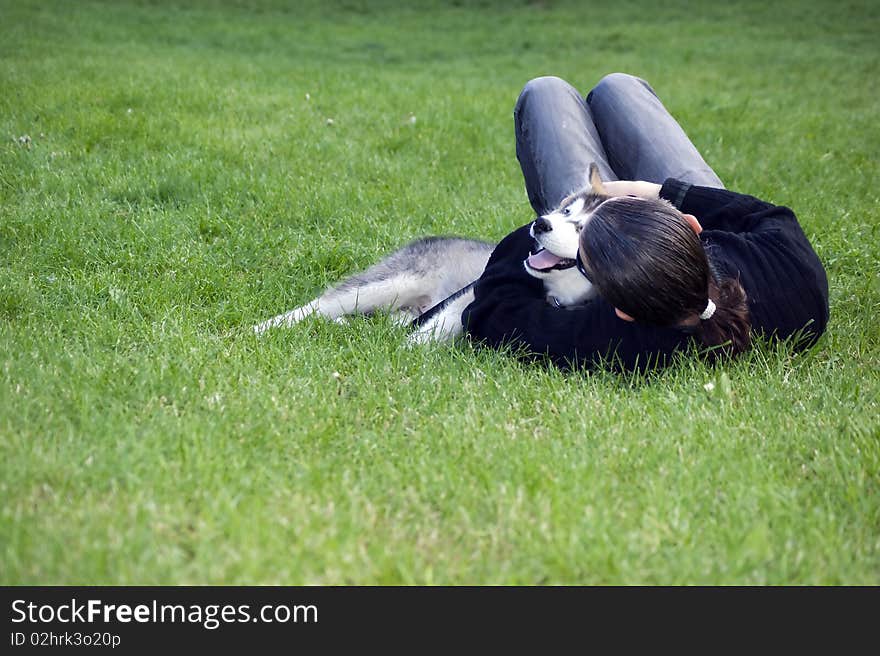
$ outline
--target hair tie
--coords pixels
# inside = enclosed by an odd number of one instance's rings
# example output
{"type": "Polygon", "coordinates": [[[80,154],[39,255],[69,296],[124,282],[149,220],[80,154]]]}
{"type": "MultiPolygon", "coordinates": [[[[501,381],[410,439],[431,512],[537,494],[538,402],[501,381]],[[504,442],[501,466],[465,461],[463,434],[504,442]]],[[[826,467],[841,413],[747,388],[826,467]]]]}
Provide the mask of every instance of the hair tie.
{"type": "Polygon", "coordinates": [[[699,315],[701,320],[707,320],[711,318],[716,310],[716,306],[714,302],[710,299],[708,299],[706,307],[704,311],[699,315]]]}

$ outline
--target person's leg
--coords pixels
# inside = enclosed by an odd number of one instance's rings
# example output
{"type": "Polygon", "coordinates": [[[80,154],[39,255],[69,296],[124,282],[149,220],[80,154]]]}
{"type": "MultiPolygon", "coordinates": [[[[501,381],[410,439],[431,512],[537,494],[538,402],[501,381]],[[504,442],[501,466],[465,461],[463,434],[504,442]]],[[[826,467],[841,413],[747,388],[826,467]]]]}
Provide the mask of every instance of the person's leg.
{"type": "Polygon", "coordinates": [[[540,77],[528,82],[519,96],[514,112],[517,157],[521,166],[530,203],[539,215],[550,212],[569,194],[587,185],[589,164],[596,161],[604,181],[617,179],[609,163],[586,102],[579,92],[562,79],[555,77],[540,77]]]}
{"type": "Polygon", "coordinates": [[[641,180],[662,184],[666,178],[672,177],[698,185],[723,188],[723,183],[702,157],[676,120],[671,116],[648,83],[631,75],[615,73],[605,76],[588,95],[586,100],[612,168],[620,179],[641,180]]]}

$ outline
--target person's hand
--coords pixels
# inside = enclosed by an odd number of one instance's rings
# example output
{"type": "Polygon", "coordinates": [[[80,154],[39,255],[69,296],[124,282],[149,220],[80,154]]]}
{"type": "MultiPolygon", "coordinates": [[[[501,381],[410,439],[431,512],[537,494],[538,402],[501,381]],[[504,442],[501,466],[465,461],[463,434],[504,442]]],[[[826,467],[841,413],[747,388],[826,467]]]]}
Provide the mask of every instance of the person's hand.
{"type": "Polygon", "coordinates": [[[602,185],[606,194],[612,197],[629,196],[635,196],[643,198],[654,199],[658,198],[661,187],[661,185],[644,181],[638,181],[619,180],[603,182],[602,185]]]}

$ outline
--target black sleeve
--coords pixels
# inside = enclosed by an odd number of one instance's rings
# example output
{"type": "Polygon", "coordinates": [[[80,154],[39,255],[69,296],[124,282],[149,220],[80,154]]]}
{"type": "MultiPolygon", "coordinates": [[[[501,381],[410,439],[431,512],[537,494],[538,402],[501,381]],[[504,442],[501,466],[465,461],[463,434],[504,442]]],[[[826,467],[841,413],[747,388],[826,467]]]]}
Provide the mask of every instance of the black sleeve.
{"type": "Polygon", "coordinates": [[[522,262],[529,255],[533,242],[526,225],[506,237],[496,248],[474,290],[475,299],[463,313],[462,321],[469,334],[491,346],[508,345],[534,355],[545,355],[560,366],[581,365],[590,366],[607,359],[626,369],[644,368],[663,361],[688,338],[682,330],[653,328],[625,321],[617,317],[612,306],[598,298],[576,308],[560,309],[547,303],[542,282],[528,275],[522,262]]]}
{"type": "Polygon", "coordinates": [[[783,229],[800,231],[800,227],[794,214],[789,208],[772,204],[751,196],[722,189],[692,185],[682,181],[671,178],[665,181],[660,190],[660,197],[670,201],[681,211],[696,216],[705,230],[716,230],[735,233],[769,231],[783,229]]]}

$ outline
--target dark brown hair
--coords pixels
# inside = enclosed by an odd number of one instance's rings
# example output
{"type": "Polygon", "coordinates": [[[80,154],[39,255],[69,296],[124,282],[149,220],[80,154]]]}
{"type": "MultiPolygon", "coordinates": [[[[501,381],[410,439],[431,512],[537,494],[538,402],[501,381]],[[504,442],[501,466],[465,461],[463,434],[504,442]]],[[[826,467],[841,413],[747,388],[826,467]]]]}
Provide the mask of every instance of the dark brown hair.
{"type": "Polygon", "coordinates": [[[651,200],[623,197],[603,203],[581,231],[580,254],[585,269],[600,295],[611,304],[640,323],[665,327],[676,325],[705,311],[709,298],[717,307],[710,319],[698,321],[695,332],[712,359],[722,354],[733,356],[746,350],[750,344],[750,323],[745,291],[736,279],[715,280],[702,242],[684,217],[670,203],[661,199],[651,200]]]}

